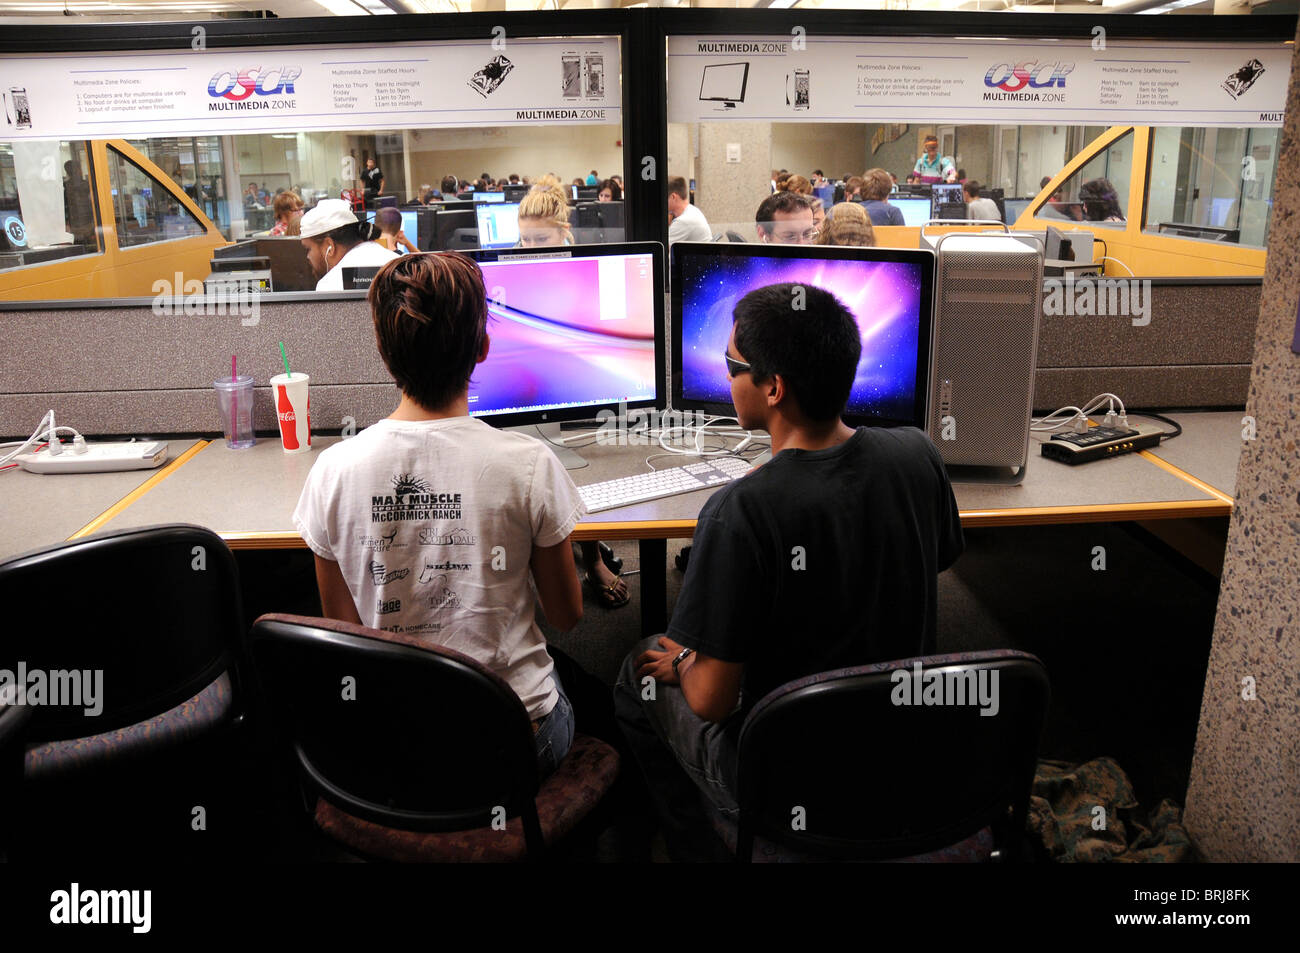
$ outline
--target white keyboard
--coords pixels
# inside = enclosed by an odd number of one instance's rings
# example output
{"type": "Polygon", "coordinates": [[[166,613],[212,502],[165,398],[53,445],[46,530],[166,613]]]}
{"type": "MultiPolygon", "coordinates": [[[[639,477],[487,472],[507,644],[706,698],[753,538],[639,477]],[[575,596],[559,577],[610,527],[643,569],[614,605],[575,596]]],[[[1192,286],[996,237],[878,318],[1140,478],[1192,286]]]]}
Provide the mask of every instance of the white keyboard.
{"type": "Polygon", "coordinates": [[[730,482],[747,474],[752,468],[751,463],[738,457],[717,457],[710,460],[578,487],[588,511],[593,513],[689,492],[730,482]]]}

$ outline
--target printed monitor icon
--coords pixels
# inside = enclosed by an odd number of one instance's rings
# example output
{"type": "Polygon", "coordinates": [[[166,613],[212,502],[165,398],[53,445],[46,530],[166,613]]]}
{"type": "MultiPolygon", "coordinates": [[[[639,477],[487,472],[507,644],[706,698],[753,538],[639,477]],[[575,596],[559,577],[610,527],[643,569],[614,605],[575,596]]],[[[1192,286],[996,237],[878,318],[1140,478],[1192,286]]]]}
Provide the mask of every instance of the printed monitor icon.
{"type": "Polygon", "coordinates": [[[726,108],[735,108],[736,103],[744,101],[750,63],[746,62],[738,63],[709,65],[704,68],[699,99],[701,101],[719,101],[724,103],[726,108]]]}

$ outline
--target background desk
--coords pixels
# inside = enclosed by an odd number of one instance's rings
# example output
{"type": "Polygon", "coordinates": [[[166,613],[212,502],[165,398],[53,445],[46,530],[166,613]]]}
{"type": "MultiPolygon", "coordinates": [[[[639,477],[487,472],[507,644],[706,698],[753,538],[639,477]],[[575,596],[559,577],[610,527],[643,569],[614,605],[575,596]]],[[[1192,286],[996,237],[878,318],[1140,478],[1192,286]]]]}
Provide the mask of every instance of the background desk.
{"type": "MultiPolygon", "coordinates": [[[[1232,498],[1195,474],[1200,471],[1221,482],[1234,471],[1240,448],[1240,414],[1179,414],[1185,433],[1160,450],[1162,455],[1136,454],[1073,468],[1032,454],[1024,483],[1013,487],[956,484],[955,493],[965,528],[1093,522],[1149,521],[1228,516],[1232,498]],[[1236,440],[1226,439],[1230,424],[1236,427],[1236,440]]],[[[341,438],[314,438],[312,453],[285,455],[275,439],[264,439],[248,450],[229,451],[220,440],[207,445],[129,505],[114,512],[96,528],[112,529],[172,522],[196,523],[215,530],[235,549],[306,548],[290,518],[316,454],[341,438]]],[[[574,539],[635,539],[640,541],[642,632],[655,633],[666,626],[666,539],[691,537],[700,507],[716,487],[600,513],[576,528],[574,539]]],[[[592,445],[577,447],[589,465],[569,472],[579,486],[646,470],[645,457],[661,451],[657,444],[629,447],[592,445]]],[[[680,463],[674,458],[660,457],[653,462],[660,468],[680,463]]]]}
{"type": "Polygon", "coordinates": [[[98,531],[106,522],[172,473],[205,446],[201,440],[169,441],[167,461],[160,468],[119,472],[51,475],[31,473],[21,469],[0,472],[0,560],[98,531]]]}

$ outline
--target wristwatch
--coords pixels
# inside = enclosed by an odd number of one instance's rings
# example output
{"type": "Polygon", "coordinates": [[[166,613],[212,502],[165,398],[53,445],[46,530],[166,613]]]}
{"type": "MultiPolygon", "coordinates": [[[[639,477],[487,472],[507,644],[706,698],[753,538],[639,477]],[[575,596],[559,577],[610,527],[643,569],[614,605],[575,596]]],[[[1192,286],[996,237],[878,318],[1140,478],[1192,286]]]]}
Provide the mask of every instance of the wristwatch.
{"type": "Polygon", "coordinates": [[[683,648],[681,652],[672,660],[672,667],[674,676],[680,678],[679,671],[679,664],[694,652],[695,650],[691,648],[683,648]]]}

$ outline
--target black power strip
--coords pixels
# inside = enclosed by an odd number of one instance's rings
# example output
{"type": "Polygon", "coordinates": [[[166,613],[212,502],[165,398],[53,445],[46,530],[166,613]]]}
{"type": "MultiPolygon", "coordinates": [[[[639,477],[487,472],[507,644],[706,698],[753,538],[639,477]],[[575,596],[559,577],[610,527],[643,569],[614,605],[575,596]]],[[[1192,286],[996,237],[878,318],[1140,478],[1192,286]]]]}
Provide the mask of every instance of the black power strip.
{"type": "Polygon", "coordinates": [[[1041,444],[1041,455],[1071,465],[1075,465],[1099,459],[1117,456],[1158,445],[1163,434],[1158,430],[1146,433],[1131,429],[1123,428],[1095,427],[1084,433],[1070,433],[1054,434],[1050,440],[1041,444]]]}

